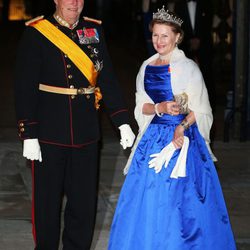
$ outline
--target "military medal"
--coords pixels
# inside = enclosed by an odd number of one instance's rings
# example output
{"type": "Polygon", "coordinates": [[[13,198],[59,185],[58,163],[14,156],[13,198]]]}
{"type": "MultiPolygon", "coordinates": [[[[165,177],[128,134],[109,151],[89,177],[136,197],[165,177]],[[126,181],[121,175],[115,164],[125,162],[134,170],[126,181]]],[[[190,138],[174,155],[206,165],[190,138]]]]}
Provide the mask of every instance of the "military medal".
{"type": "Polygon", "coordinates": [[[98,73],[99,72],[102,70],[103,66],[103,61],[101,61],[97,60],[96,62],[95,60],[95,69],[98,73]]]}
{"type": "Polygon", "coordinates": [[[77,34],[79,39],[80,44],[86,44],[99,43],[99,35],[96,29],[94,28],[85,28],[81,30],[77,30],[77,34]]]}
{"type": "Polygon", "coordinates": [[[87,47],[90,51],[91,54],[90,55],[91,58],[95,58],[94,57],[98,58],[99,50],[96,48],[90,45],[87,46],[87,47]]]}
{"type": "Polygon", "coordinates": [[[76,31],[79,39],[79,43],[82,44],[84,44],[83,39],[84,39],[83,30],[81,29],[76,31]]]}

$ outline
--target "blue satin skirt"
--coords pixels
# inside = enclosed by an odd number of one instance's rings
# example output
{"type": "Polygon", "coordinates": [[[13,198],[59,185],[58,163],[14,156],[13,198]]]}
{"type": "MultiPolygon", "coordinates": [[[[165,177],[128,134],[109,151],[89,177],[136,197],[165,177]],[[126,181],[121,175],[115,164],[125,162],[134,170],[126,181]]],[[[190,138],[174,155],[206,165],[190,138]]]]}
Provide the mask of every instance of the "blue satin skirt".
{"type": "Polygon", "coordinates": [[[169,177],[177,159],[180,150],[176,150],[167,168],[163,167],[160,173],[156,174],[153,169],[148,168],[148,164],[151,154],[160,152],[161,149],[171,142],[175,128],[183,118],[183,115],[175,116],[164,115],[162,118],[155,117],[140,141],[133,158],[129,172],[122,188],[112,224],[108,249],[111,250],[235,250],[236,248],[232,231],[220,184],[218,178],[216,170],[206,147],[204,140],[201,136],[196,125],[192,125],[185,135],[189,137],[190,142],[188,152],[186,168],[187,177],[175,179],[169,177]]]}

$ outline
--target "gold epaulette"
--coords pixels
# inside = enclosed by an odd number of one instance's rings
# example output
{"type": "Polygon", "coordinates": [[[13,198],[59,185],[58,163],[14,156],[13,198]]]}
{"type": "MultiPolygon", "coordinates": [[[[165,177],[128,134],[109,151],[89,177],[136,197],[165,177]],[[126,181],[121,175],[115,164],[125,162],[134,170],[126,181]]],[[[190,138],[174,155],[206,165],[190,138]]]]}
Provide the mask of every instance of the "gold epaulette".
{"type": "Polygon", "coordinates": [[[88,21],[93,22],[100,25],[102,24],[102,21],[97,19],[92,18],[84,16],[85,17],[83,17],[85,21],[88,21]]]}
{"type": "Polygon", "coordinates": [[[26,22],[25,23],[26,26],[28,26],[33,23],[43,19],[45,17],[42,15],[40,16],[39,16],[30,20],[26,22]]]}

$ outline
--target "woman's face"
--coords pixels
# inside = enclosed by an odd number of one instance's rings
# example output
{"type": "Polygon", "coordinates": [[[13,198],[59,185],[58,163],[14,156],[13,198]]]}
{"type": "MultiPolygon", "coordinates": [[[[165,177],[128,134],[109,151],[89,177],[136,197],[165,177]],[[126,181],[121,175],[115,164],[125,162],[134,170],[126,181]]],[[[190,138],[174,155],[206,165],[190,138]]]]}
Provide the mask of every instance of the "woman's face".
{"type": "Polygon", "coordinates": [[[84,0],[54,0],[54,1],[56,5],[56,13],[60,16],[66,21],[70,24],[72,24],[76,22],[78,20],[83,8],[84,4],[84,0]]]}
{"type": "Polygon", "coordinates": [[[165,24],[154,24],[152,31],[152,39],[153,45],[156,51],[161,55],[165,55],[172,51],[175,47],[180,35],[178,32],[177,34],[172,31],[172,27],[165,24]]]}

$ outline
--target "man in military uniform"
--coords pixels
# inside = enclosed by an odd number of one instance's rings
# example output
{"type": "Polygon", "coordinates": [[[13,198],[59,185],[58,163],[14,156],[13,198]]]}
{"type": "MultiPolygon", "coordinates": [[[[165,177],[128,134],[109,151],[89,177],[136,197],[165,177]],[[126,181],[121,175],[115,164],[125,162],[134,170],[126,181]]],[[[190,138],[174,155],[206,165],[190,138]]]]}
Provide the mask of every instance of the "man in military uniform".
{"type": "Polygon", "coordinates": [[[67,200],[64,215],[63,250],[90,249],[94,225],[96,201],[98,145],[99,136],[99,128],[98,115],[99,101],[102,96],[106,109],[114,124],[120,130],[121,138],[121,144],[124,149],[133,145],[134,135],[128,123],[128,113],[115,78],[99,21],[87,18],[79,19],[84,4],[84,0],[55,0],[56,8],[55,14],[47,19],[40,17],[27,22],[27,27],[21,39],[17,57],[15,81],[16,107],[20,137],[23,141],[23,156],[32,161],[33,191],[32,211],[33,233],[37,250],[53,250],[58,249],[60,234],[60,218],[62,199],[65,193],[67,200]]]}

